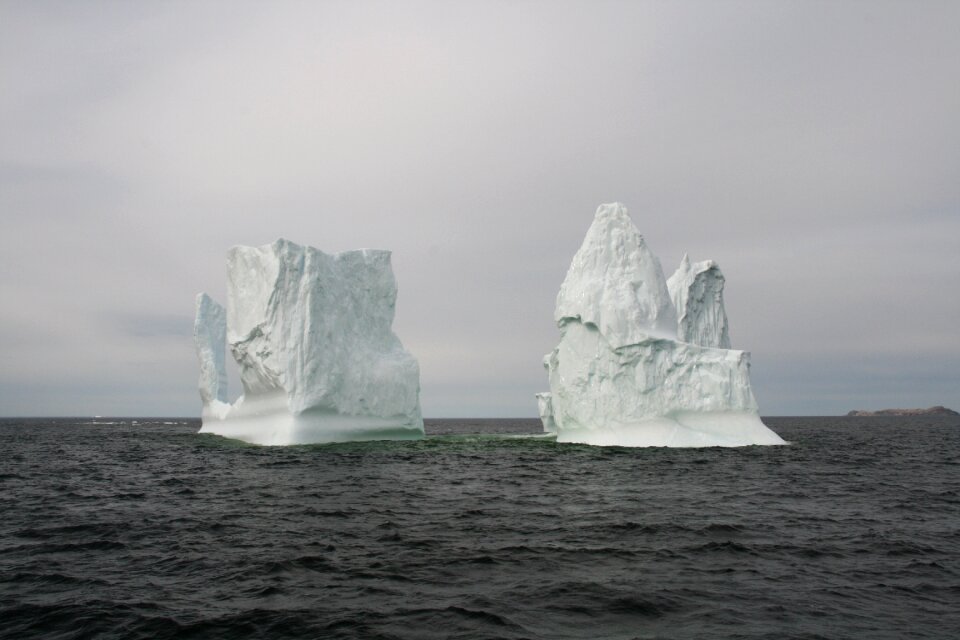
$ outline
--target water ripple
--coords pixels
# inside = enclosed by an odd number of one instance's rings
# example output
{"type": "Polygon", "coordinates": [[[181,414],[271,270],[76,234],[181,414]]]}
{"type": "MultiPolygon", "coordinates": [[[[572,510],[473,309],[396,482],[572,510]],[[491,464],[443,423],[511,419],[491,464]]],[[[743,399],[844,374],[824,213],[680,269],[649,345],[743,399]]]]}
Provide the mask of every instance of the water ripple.
{"type": "Polygon", "coordinates": [[[501,638],[871,638],[953,638],[960,627],[960,546],[959,421],[898,418],[781,418],[768,421],[792,446],[697,450],[597,448],[512,436],[537,431],[536,420],[429,420],[426,441],[263,448],[196,433],[195,420],[0,420],[0,638],[501,638]]]}

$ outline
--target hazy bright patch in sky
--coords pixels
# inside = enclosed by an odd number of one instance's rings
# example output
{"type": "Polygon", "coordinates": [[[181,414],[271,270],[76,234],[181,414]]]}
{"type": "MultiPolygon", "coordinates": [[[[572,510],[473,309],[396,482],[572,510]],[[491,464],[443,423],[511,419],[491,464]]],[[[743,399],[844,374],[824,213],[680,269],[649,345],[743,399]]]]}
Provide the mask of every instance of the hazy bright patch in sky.
{"type": "Polygon", "coordinates": [[[552,317],[557,290],[599,203],[622,200],[669,274],[687,251],[693,260],[717,259],[726,275],[732,346],[753,351],[753,385],[763,414],[829,414],[860,408],[960,405],[960,250],[960,3],[954,2],[588,2],[255,2],[0,2],[0,351],[0,415],[199,415],[198,370],[191,339],[194,294],[205,290],[224,302],[226,249],[235,244],[264,244],[281,236],[331,252],[363,247],[390,248],[400,289],[395,331],[421,363],[422,407],[427,416],[535,416],[534,393],[548,388],[541,360],[559,339],[552,317]]]}

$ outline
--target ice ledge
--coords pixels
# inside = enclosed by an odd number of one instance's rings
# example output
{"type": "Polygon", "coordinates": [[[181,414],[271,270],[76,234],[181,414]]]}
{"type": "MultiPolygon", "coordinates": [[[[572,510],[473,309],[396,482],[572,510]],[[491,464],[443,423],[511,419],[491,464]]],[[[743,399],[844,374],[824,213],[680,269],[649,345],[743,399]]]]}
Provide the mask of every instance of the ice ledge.
{"type": "Polygon", "coordinates": [[[751,412],[718,412],[677,412],[669,415],[652,417],[631,423],[609,422],[601,428],[567,422],[558,433],[557,442],[586,444],[600,446],[649,447],[737,447],[753,445],[781,445],[787,443],[764,424],[758,415],[751,412]]]}

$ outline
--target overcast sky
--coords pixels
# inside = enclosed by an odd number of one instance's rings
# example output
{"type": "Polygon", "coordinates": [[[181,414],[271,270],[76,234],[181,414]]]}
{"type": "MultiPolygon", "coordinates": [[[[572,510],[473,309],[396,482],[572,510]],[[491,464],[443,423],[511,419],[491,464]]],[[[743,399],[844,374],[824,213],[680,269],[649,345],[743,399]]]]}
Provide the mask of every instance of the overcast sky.
{"type": "Polygon", "coordinates": [[[960,37],[959,2],[253,2],[24,2],[0,2],[0,415],[199,415],[198,368],[192,344],[193,296],[202,290],[225,302],[225,253],[232,244],[262,245],[280,237],[334,252],[363,247],[391,249],[399,288],[395,332],[421,363],[422,406],[426,417],[536,416],[535,392],[548,388],[541,360],[560,337],[552,318],[557,290],[600,202],[623,201],[669,275],[684,254],[718,260],[727,278],[726,298],[733,346],[753,352],[753,387],[763,415],[838,414],[850,409],[947,405],[960,410],[960,37]]]}

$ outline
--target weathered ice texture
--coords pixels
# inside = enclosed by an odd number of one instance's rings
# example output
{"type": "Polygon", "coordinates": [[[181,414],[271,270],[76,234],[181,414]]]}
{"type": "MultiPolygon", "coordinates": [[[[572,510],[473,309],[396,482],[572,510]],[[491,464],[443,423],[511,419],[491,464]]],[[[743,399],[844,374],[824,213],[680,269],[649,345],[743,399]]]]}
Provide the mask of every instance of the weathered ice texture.
{"type": "Polygon", "coordinates": [[[202,367],[220,368],[216,376],[203,374],[200,393],[204,401],[203,431],[260,444],[278,445],[378,439],[405,439],[423,437],[423,426],[419,402],[419,368],[416,360],[406,351],[391,330],[397,290],[388,251],[358,250],[332,255],[282,240],[260,247],[234,246],[228,253],[228,294],[226,318],[226,340],[239,367],[244,394],[224,411],[217,411],[213,399],[220,388],[207,382],[212,378],[222,379],[222,365],[205,353],[215,353],[213,326],[223,326],[222,309],[203,294],[198,300],[197,345],[202,367]]]}
{"type": "Polygon", "coordinates": [[[536,393],[539,415],[542,422],[545,432],[552,433],[556,433],[557,429],[556,425],[553,419],[552,398],[549,392],[536,393]]]}
{"type": "Polygon", "coordinates": [[[229,408],[227,392],[227,380],[225,355],[226,343],[226,312],[223,307],[203,292],[196,297],[196,320],[194,330],[194,335],[200,367],[199,389],[203,404],[203,419],[221,417],[229,408]]]}
{"type": "Polygon", "coordinates": [[[638,342],[650,336],[676,338],[676,312],[666,285],[660,262],[647,247],[642,236],[630,220],[624,207],[618,203],[601,205],[581,247],[574,257],[557,298],[555,320],[560,326],[571,319],[596,327],[608,340],[614,348],[638,342]]]}
{"type": "Polygon", "coordinates": [[[727,318],[723,302],[724,277],[718,265],[712,259],[691,265],[688,256],[685,255],[678,270],[666,281],[677,315],[677,337],[680,341],[707,347],[731,349],[727,318]]]}
{"type": "Polygon", "coordinates": [[[657,259],[649,250],[621,204],[601,205],[580,249],[575,256],[558,295],[555,317],[562,336],[559,344],[544,360],[550,383],[549,403],[539,394],[539,408],[546,431],[552,424],[560,442],[629,446],[733,446],[756,444],[784,444],[782,440],[762,423],[749,381],[749,353],[731,349],[722,297],[724,279],[717,266],[711,261],[691,265],[686,258],[668,287],[657,259]]]}

